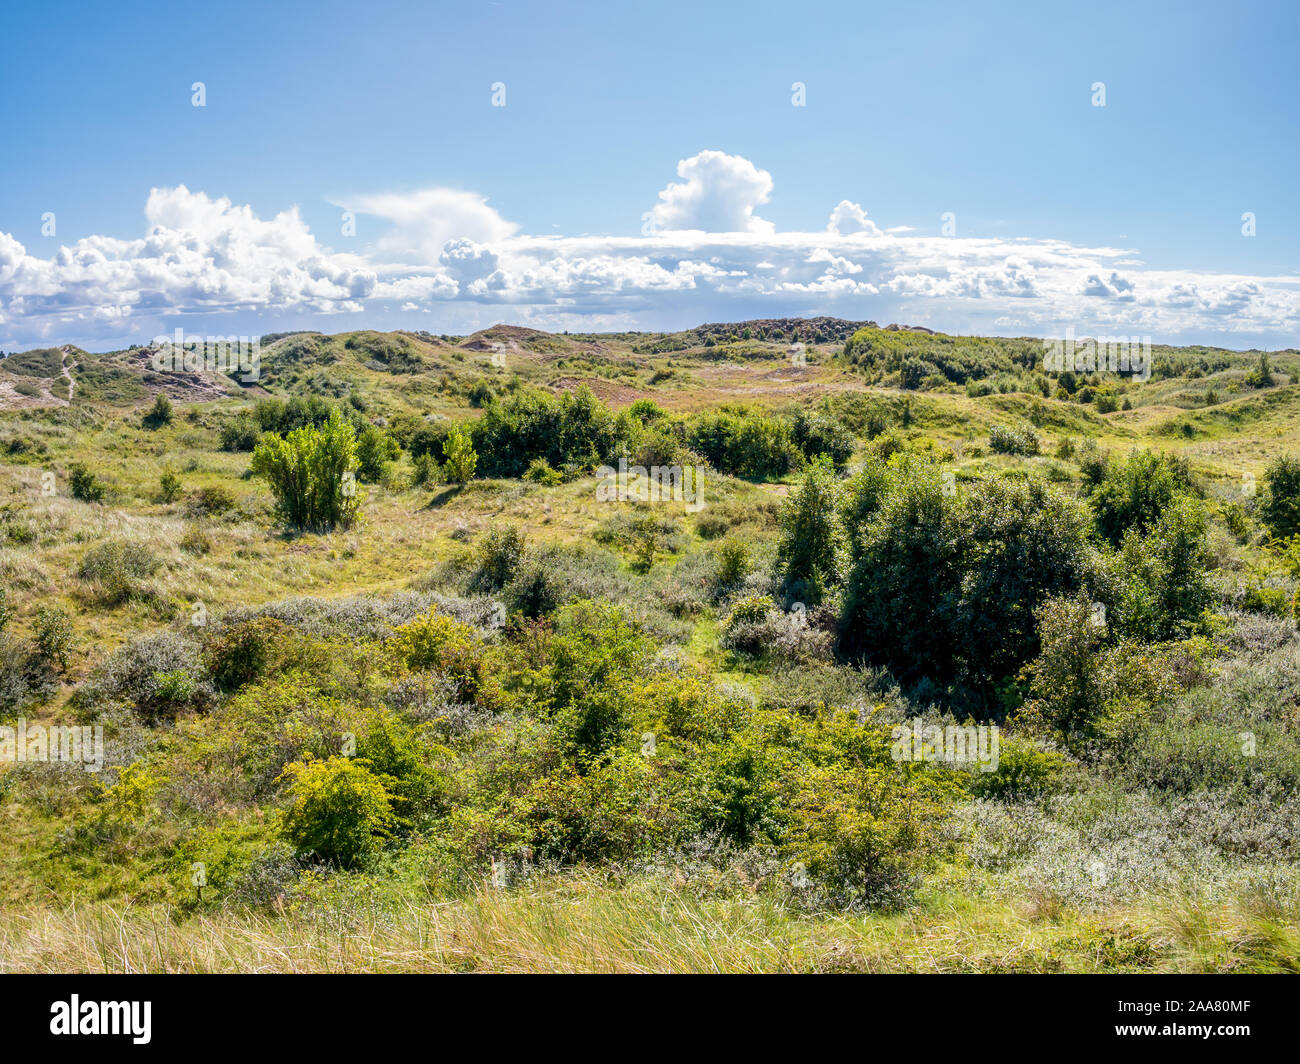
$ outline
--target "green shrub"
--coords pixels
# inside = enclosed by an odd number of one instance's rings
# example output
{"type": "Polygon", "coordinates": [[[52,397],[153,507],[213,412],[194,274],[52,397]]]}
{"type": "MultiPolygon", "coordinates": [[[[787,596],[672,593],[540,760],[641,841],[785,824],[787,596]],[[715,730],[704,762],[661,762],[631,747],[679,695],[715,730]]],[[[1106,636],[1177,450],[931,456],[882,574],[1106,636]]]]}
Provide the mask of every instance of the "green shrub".
{"type": "Polygon", "coordinates": [[[357,475],[360,480],[369,483],[378,483],[384,480],[394,459],[400,454],[400,448],[396,440],[372,425],[366,424],[361,428],[356,439],[357,475]]]}
{"type": "Polygon", "coordinates": [[[449,484],[464,485],[475,476],[478,460],[478,456],[471,442],[469,434],[458,426],[452,429],[444,444],[444,455],[443,472],[449,484]]]}
{"type": "Polygon", "coordinates": [[[819,460],[808,465],[797,488],[788,498],[781,514],[781,537],[778,543],[775,577],[787,601],[798,601],[811,606],[820,603],[828,590],[839,582],[845,545],[845,539],[839,516],[839,488],[829,461],[819,460]]]}
{"type": "Polygon", "coordinates": [[[149,411],[144,415],[142,423],[144,427],[150,430],[156,430],[172,424],[174,420],[174,414],[172,405],[165,393],[159,393],[149,411]]]}
{"type": "Polygon", "coordinates": [[[37,612],[34,627],[33,640],[39,660],[51,666],[56,665],[61,672],[67,673],[69,655],[72,650],[74,637],[71,618],[66,612],[56,608],[40,607],[37,612]]]}
{"type": "Polygon", "coordinates": [[[315,531],[332,531],[335,527],[350,528],[359,514],[360,498],[353,479],[358,466],[353,426],[334,410],[321,428],[307,426],[291,431],[287,437],[265,434],[254,451],[251,468],[254,473],[267,479],[276,498],[277,512],[290,527],[315,531]]]}
{"type": "Polygon", "coordinates": [[[936,685],[974,701],[968,708],[988,708],[995,684],[1012,675],[1038,652],[1032,613],[1047,597],[1079,588],[1089,573],[1090,559],[1085,545],[1086,515],[1076,502],[1041,481],[1000,478],[977,482],[960,495],[954,494],[936,465],[914,459],[895,459],[860,482],[850,512],[866,514],[866,521],[852,532],[857,556],[847,585],[840,646],[851,657],[890,668],[902,683],[936,685]]]}
{"type": "Polygon", "coordinates": [[[1200,623],[1201,613],[1211,604],[1213,596],[1207,573],[1210,564],[1203,505],[1193,498],[1180,497],[1166,506],[1152,527],[1142,533],[1135,527],[1128,530],[1114,564],[1112,610],[1117,628],[1125,634],[1149,640],[1165,640],[1183,637],[1200,623]]]}
{"type": "Polygon", "coordinates": [[[1190,487],[1185,469],[1175,462],[1151,451],[1134,451],[1125,462],[1102,461],[1100,477],[1090,497],[1098,531],[1112,544],[1118,546],[1129,529],[1144,532],[1152,528],[1175,497],[1188,491],[1190,487]]]}
{"type": "Polygon", "coordinates": [[[414,457],[413,461],[412,486],[419,487],[437,484],[442,478],[442,472],[437,460],[431,452],[423,452],[414,457]]]}
{"type": "Polygon", "coordinates": [[[283,814],[282,831],[300,855],[313,857],[346,868],[354,867],[377,850],[396,825],[391,795],[383,778],[372,773],[365,762],[342,757],[333,757],[323,761],[295,762],[285,766],[282,776],[289,784],[290,805],[283,814]]]}
{"type": "Polygon", "coordinates": [[[246,414],[240,414],[226,421],[222,426],[219,434],[221,450],[235,452],[250,452],[254,450],[263,430],[256,419],[246,414]]]}
{"type": "Polygon", "coordinates": [[[757,479],[771,479],[786,475],[799,461],[799,452],[793,441],[790,423],[767,413],[753,413],[743,410],[731,409],[696,417],[688,426],[687,442],[691,449],[705,457],[713,468],[736,476],[757,479]]]}
{"type": "Polygon", "coordinates": [[[458,698],[465,702],[476,702],[490,706],[496,703],[498,686],[486,658],[485,649],[470,626],[435,612],[418,617],[396,629],[389,645],[395,657],[411,670],[439,672],[447,675],[455,687],[458,698]]]}
{"type": "Polygon", "coordinates": [[[493,528],[485,535],[478,553],[478,565],[475,584],[482,589],[494,592],[505,586],[515,577],[524,555],[525,545],[524,538],[518,526],[508,524],[493,528]]]}
{"type": "Polygon", "coordinates": [[[537,457],[532,460],[523,475],[523,479],[544,486],[555,486],[561,484],[564,478],[562,473],[552,468],[545,457],[537,457]]]}
{"type": "Polygon", "coordinates": [[[96,584],[101,600],[108,605],[117,605],[132,599],[146,597],[147,591],[141,581],[155,573],[162,564],[151,550],[142,544],[126,541],[109,540],[91,547],[84,555],[78,570],[79,578],[96,584]]]}
{"type": "Polygon", "coordinates": [[[1275,538],[1287,538],[1300,533],[1300,458],[1288,455],[1280,455],[1270,464],[1265,474],[1265,488],[1260,506],[1260,518],[1275,538]]]}
{"type": "Polygon", "coordinates": [[[1034,426],[1026,424],[1016,429],[996,426],[990,431],[989,444],[991,452],[1002,454],[1032,456],[1040,453],[1040,441],[1034,426]]]}
{"type": "Polygon", "coordinates": [[[160,502],[167,504],[173,503],[180,497],[182,490],[182,483],[179,477],[172,471],[166,471],[160,476],[158,496],[160,502]]]}
{"type": "Polygon", "coordinates": [[[588,469],[615,460],[621,445],[630,442],[631,420],[617,417],[584,385],[557,398],[535,389],[520,389],[503,400],[491,403],[471,428],[473,449],[480,457],[479,474],[491,477],[520,477],[535,458],[544,458],[554,470],[588,469]]]}
{"type": "Polygon", "coordinates": [[[974,797],[990,799],[1019,800],[1050,794],[1059,790],[1069,762],[1059,751],[1043,748],[1003,736],[999,745],[998,768],[992,772],[985,772],[975,769],[970,776],[970,792],[974,797]]]}
{"type": "Polygon", "coordinates": [[[830,460],[835,469],[842,469],[851,457],[855,448],[855,440],[851,433],[840,423],[825,415],[799,411],[792,421],[792,439],[795,445],[807,459],[812,460],[824,455],[830,460]]]}
{"type": "Polygon", "coordinates": [[[75,498],[83,501],[99,503],[103,501],[106,493],[106,488],[83,463],[73,463],[69,470],[71,495],[75,498]]]}
{"type": "Polygon", "coordinates": [[[286,642],[291,630],[282,622],[272,617],[258,617],[216,630],[207,638],[205,653],[208,669],[217,688],[224,692],[232,692],[265,676],[275,658],[276,648],[286,642]]]}
{"type": "Polygon", "coordinates": [[[235,509],[236,503],[234,495],[226,488],[219,486],[209,486],[200,489],[192,495],[187,508],[191,516],[196,518],[217,516],[235,509]]]}
{"type": "Polygon", "coordinates": [[[726,588],[740,584],[748,574],[751,564],[749,547],[744,541],[737,538],[728,538],[720,542],[715,550],[716,559],[715,580],[719,587],[726,588]]]}

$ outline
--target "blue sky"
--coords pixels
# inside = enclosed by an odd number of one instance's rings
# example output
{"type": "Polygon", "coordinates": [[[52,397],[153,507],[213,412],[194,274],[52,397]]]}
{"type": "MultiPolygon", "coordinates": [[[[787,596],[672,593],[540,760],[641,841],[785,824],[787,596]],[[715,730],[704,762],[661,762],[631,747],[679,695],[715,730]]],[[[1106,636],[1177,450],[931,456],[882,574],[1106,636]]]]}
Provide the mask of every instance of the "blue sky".
{"type": "Polygon", "coordinates": [[[1236,346],[1300,344],[1300,78],[1300,5],[1289,3],[988,4],[948,3],[655,4],[377,3],[41,5],[6,11],[0,145],[0,348],[71,341],[102,349],[172,330],[225,333],[294,328],[405,327],[457,333],[503,320],[569,329],[684,327],[701,321],[817,313],[923,324],[957,333],[1044,334],[1071,327],[1236,346]],[[204,82],[207,106],[192,107],[192,83],[204,82]],[[794,83],[804,84],[806,106],[792,106],[794,83]],[[505,106],[491,105],[496,82],[505,84],[505,106]],[[1094,106],[1095,82],[1105,83],[1105,107],[1094,106]],[[352,211],[356,233],[343,233],[343,210],[352,211]]]}

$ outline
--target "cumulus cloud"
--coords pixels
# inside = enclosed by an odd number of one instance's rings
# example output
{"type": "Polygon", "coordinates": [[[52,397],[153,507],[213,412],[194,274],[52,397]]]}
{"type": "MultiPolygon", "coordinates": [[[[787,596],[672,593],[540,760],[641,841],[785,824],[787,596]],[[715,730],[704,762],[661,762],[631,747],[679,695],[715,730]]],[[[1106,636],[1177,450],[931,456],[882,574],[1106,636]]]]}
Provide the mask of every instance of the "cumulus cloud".
{"type": "Polygon", "coordinates": [[[741,232],[771,234],[774,226],[754,214],[755,207],[768,201],[773,187],[772,176],[743,157],[712,150],[706,150],[678,162],[677,173],[684,181],[671,183],[658,194],[660,201],[652,211],[655,226],[664,230],[699,230],[709,232],[741,232]]]}
{"type": "Polygon", "coordinates": [[[496,209],[488,205],[486,196],[450,188],[436,187],[408,193],[389,193],[357,196],[334,201],[335,205],[358,214],[376,217],[389,224],[389,228],[374,242],[374,252],[388,261],[422,263],[437,263],[449,240],[466,240],[481,244],[505,240],[517,232],[519,227],[503,218],[496,209]]]}
{"type": "Polygon", "coordinates": [[[863,233],[871,235],[880,235],[880,229],[868,218],[867,213],[860,205],[846,199],[842,201],[832,210],[827,228],[828,232],[844,235],[863,233]]]}
{"type": "Polygon", "coordinates": [[[823,313],[971,332],[1123,333],[1200,342],[1291,343],[1300,325],[1300,279],[1143,268],[1132,248],[1087,247],[1051,240],[938,237],[877,227],[861,205],[844,199],[833,208],[824,231],[780,232],[753,212],[771,194],[771,177],[743,158],[704,151],[677,166],[682,181],[665,188],[655,212],[658,230],[646,236],[531,236],[503,217],[480,195],[443,189],[350,198],[345,205],[389,225],[366,244],[366,254],[340,252],[320,244],[295,207],[263,220],[252,209],[182,187],[152,190],[145,205],[146,233],[135,240],[90,235],[42,259],[0,230],[0,347],[110,336],[122,342],[148,339],[173,315],[247,315],[368,313],[367,325],[414,324],[411,315],[430,315],[435,331],[461,331],[504,319],[545,327],[656,328],[738,317],[823,313]]]}

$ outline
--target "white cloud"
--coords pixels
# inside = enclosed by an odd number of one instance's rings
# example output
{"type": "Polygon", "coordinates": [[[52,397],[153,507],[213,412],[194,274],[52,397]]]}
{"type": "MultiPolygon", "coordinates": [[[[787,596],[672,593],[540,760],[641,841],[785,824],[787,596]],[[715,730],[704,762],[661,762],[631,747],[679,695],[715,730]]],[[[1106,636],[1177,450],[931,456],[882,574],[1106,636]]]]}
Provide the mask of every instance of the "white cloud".
{"type": "Polygon", "coordinates": [[[407,193],[390,193],[358,196],[334,201],[335,205],[358,214],[378,217],[392,226],[374,242],[374,253],[388,261],[432,264],[438,261],[447,242],[451,240],[466,240],[478,243],[488,243],[507,239],[518,231],[519,226],[505,220],[495,208],[489,206],[485,196],[456,189],[437,187],[407,193]]]}
{"type": "Polygon", "coordinates": [[[881,231],[868,217],[866,211],[858,204],[845,199],[832,210],[827,227],[828,232],[844,235],[863,233],[871,235],[879,235],[881,231]]]}
{"type": "Polygon", "coordinates": [[[743,157],[712,150],[705,150],[690,158],[679,161],[676,173],[685,181],[670,184],[658,194],[660,201],[653,209],[654,222],[659,229],[717,232],[773,233],[773,224],[754,215],[754,208],[768,201],[773,187],[771,175],[743,157]]]}
{"type": "MultiPolygon", "coordinates": [[[[252,209],[182,187],[151,190],[145,208],[147,234],[135,240],[90,235],[42,259],[0,231],[0,347],[109,338],[122,343],[148,339],[178,314],[271,319],[281,315],[369,313],[368,326],[399,325],[388,315],[434,315],[438,331],[460,331],[502,319],[549,327],[658,328],[740,317],[819,313],[973,331],[1059,334],[1065,327],[1199,342],[1290,343],[1300,328],[1300,279],[1144,268],[1131,248],[1083,247],[1055,240],[947,238],[882,231],[858,203],[837,203],[825,231],[780,233],[753,212],[771,193],[771,177],[742,158],[704,151],[677,167],[685,183],[665,188],[655,215],[662,229],[648,236],[529,236],[475,194],[437,188],[405,196],[360,196],[346,205],[390,223],[363,254],[338,252],[319,243],[295,207],[263,220],[252,209]]],[[[235,332],[218,319],[207,332],[235,332]]]]}

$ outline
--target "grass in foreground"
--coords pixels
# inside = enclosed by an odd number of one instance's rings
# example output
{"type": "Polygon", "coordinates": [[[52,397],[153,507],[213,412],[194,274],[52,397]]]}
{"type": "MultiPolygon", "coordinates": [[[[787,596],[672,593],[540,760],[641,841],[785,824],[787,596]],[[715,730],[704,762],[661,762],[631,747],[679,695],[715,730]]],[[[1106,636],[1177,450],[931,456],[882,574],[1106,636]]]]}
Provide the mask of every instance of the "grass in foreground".
{"type": "Polygon", "coordinates": [[[522,891],[483,890],[454,900],[263,913],[249,912],[188,916],[167,907],[94,906],[32,907],[0,915],[0,972],[241,973],[551,972],[556,973],[812,972],[1300,972],[1300,930],[1295,913],[1268,912],[1244,902],[1212,906],[1185,898],[1153,898],[1142,904],[1097,914],[1064,911],[1036,902],[979,902],[953,897],[934,898],[920,909],[903,914],[797,916],[761,896],[700,897],[670,882],[652,880],[616,887],[573,875],[544,881],[522,891]]]}

